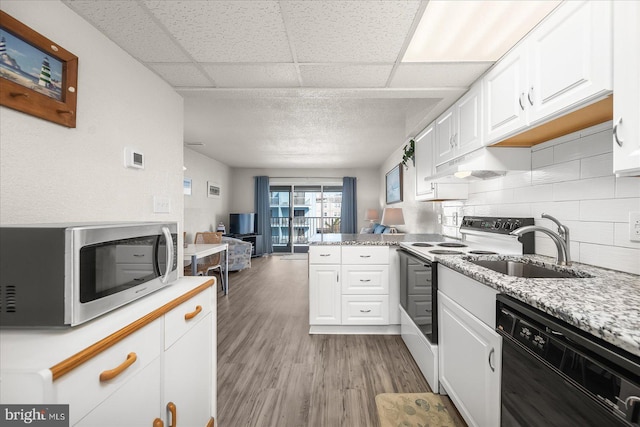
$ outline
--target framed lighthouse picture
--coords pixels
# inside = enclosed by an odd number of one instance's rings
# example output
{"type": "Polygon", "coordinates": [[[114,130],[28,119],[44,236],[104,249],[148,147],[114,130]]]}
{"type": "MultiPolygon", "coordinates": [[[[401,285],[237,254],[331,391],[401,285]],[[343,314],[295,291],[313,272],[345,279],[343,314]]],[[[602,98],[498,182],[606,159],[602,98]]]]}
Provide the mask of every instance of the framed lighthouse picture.
{"type": "Polygon", "coordinates": [[[6,13],[0,10],[0,105],[71,128],[76,128],[77,81],[78,58],[63,48],[6,13]]]}

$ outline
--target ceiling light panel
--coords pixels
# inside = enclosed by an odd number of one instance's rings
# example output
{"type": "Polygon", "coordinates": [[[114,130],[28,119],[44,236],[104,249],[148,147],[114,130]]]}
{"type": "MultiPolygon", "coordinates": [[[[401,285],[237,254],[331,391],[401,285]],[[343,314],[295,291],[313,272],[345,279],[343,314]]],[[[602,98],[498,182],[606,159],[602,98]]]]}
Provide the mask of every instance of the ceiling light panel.
{"type": "Polygon", "coordinates": [[[462,87],[468,87],[491,66],[494,62],[471,62],[467,63],[402,63],[398,66],[389,87],[408,88],[462,87]]]}
{"type": "Polygon", "coordinates": [[[144,1],[147,6],[157,18],[174,36],[197,62],[292,62],[292,57],[278,2],[270,1],[155,1],[144,1]]]}
{"type": "Polygon", "coordinates": [[[211,77],[215,80],[217,87],[226,88],[281,88],[300,87],[296,68],[294,64],[203,64],[204,68],[211,77]]]}
{"type": "Polygon", "coordinates": [[[133,1],[109,1],[105,0],[81,1],[74,1],[66,0],[65,4],[82,16],[109,38],[139,60],[146,62],[184,62],[190,60],[179,47],[138,3],[133,1]]]}
{"type": "Polygon", "coordinates": [[[393,64],[385,65],[337,65],[300,65],[300,73],[304,87],[327,88],[380,88],[384,87],[393,68],[393,64]]]}
{"type": "Polygon", "coordinates": [[[403,58],[403,62],[458,61],[496,61],[520,40],[561,2],[556,0],[528,1],[467,0],[454,1],[430,0],[403,58]]]}
{"type": "Polygon", "coordinates": [[[420,1],[283,1],[279,2],[297,59],[301,63],[338,62],[348,63],[357,62],[395,62],[420,5],[420,1]]]}

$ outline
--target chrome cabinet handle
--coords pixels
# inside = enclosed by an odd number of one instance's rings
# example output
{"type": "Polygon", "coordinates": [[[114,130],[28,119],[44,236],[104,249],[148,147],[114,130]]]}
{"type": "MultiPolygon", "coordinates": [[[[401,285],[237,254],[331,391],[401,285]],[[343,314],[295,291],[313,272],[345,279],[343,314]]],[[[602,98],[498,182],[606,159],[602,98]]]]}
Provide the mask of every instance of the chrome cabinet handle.
{"type": "Polygon", "coordinates": [[[372,256],[368,255],[360,255],[361,258],[369,258],[372,256]]]}
{"type": "Polygon", "coordinates": [[[360,279],[360,282],[366,283],[372,281],[369,279],[360,279]]]}
{"type": "Polygon", "coordinates": [[[522,100],[523,95],[524,97],[524,93],[522,93],[519,97],[519,104],[522,110],[524,111],[524,106],[522,100]]]}
{"type": "Polygon", "coordinates": [[[533,86],[532,86],[529,91],[527,95],[528,99],[529,102],[532,107],[534,105],[531,97],[531,94],[533,90],[533,86]]]}
{"type": "Polygon", "coordinates": [[[146,255],[144,254],[133,254],[134,257],[143,257],[146,255]]]}
{"type": "Polygon", "coordinates": [[[492,348],[489,354],[488,359],[488,363],[490,368],[492,372],[495,372],[495,368],[492,363],[492,357],[494,354],[496,349],[492,348]]]}
{"type": "Polygon", "coordinates": [[[371,312],[371,309],[367,310],[360,310],[361,313],[367,313],[371,312]]]}
{"type": "Polygon", "coordinates": [[[613,132],[614,138],[618,146],[622,147],[622,146],[624,142],[623,140],[619,138],[617,131],[618,130],[618,126],[622,124],[622,118],[620,118],[616,123],[614,126],[613,132]]]}
{"type": "Polygon", "coordinates": [[[331,254],[320,254],[321,257],[326,257],[331,256],[331,254]]]}

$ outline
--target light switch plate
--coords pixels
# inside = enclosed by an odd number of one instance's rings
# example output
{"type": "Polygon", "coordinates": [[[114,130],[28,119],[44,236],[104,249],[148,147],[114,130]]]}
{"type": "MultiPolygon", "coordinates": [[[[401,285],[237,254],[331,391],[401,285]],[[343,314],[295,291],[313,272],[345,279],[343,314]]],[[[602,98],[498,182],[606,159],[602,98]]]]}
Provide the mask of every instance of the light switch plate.
{"type": "Polygon", "coordinates": [[[634,241],[640,242],[640,212],[629,212],[629,240],[634,241]]]}
{"type": "Polygon", "coordinates": [[[170,213],[171,211],[171,202],[170,198],[162,196],[154,196],[153,200],[154,204],[154,213],[170,213]]]}

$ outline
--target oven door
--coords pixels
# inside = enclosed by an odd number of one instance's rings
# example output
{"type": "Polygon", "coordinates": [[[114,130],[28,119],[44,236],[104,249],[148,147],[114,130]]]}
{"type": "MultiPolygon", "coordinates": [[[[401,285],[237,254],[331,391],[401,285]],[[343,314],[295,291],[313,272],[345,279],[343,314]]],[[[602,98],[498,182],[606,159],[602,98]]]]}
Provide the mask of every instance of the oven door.
{"type": "Polygon", "coordinates": [[[400,303],[408,315],[420,330],[432,344],[437,344],[437,320],[436,303],[437,287],[434,280],[434,265],[431,261],[417,257],[405,250],[399,248],[400,270],[400,303]]]}

